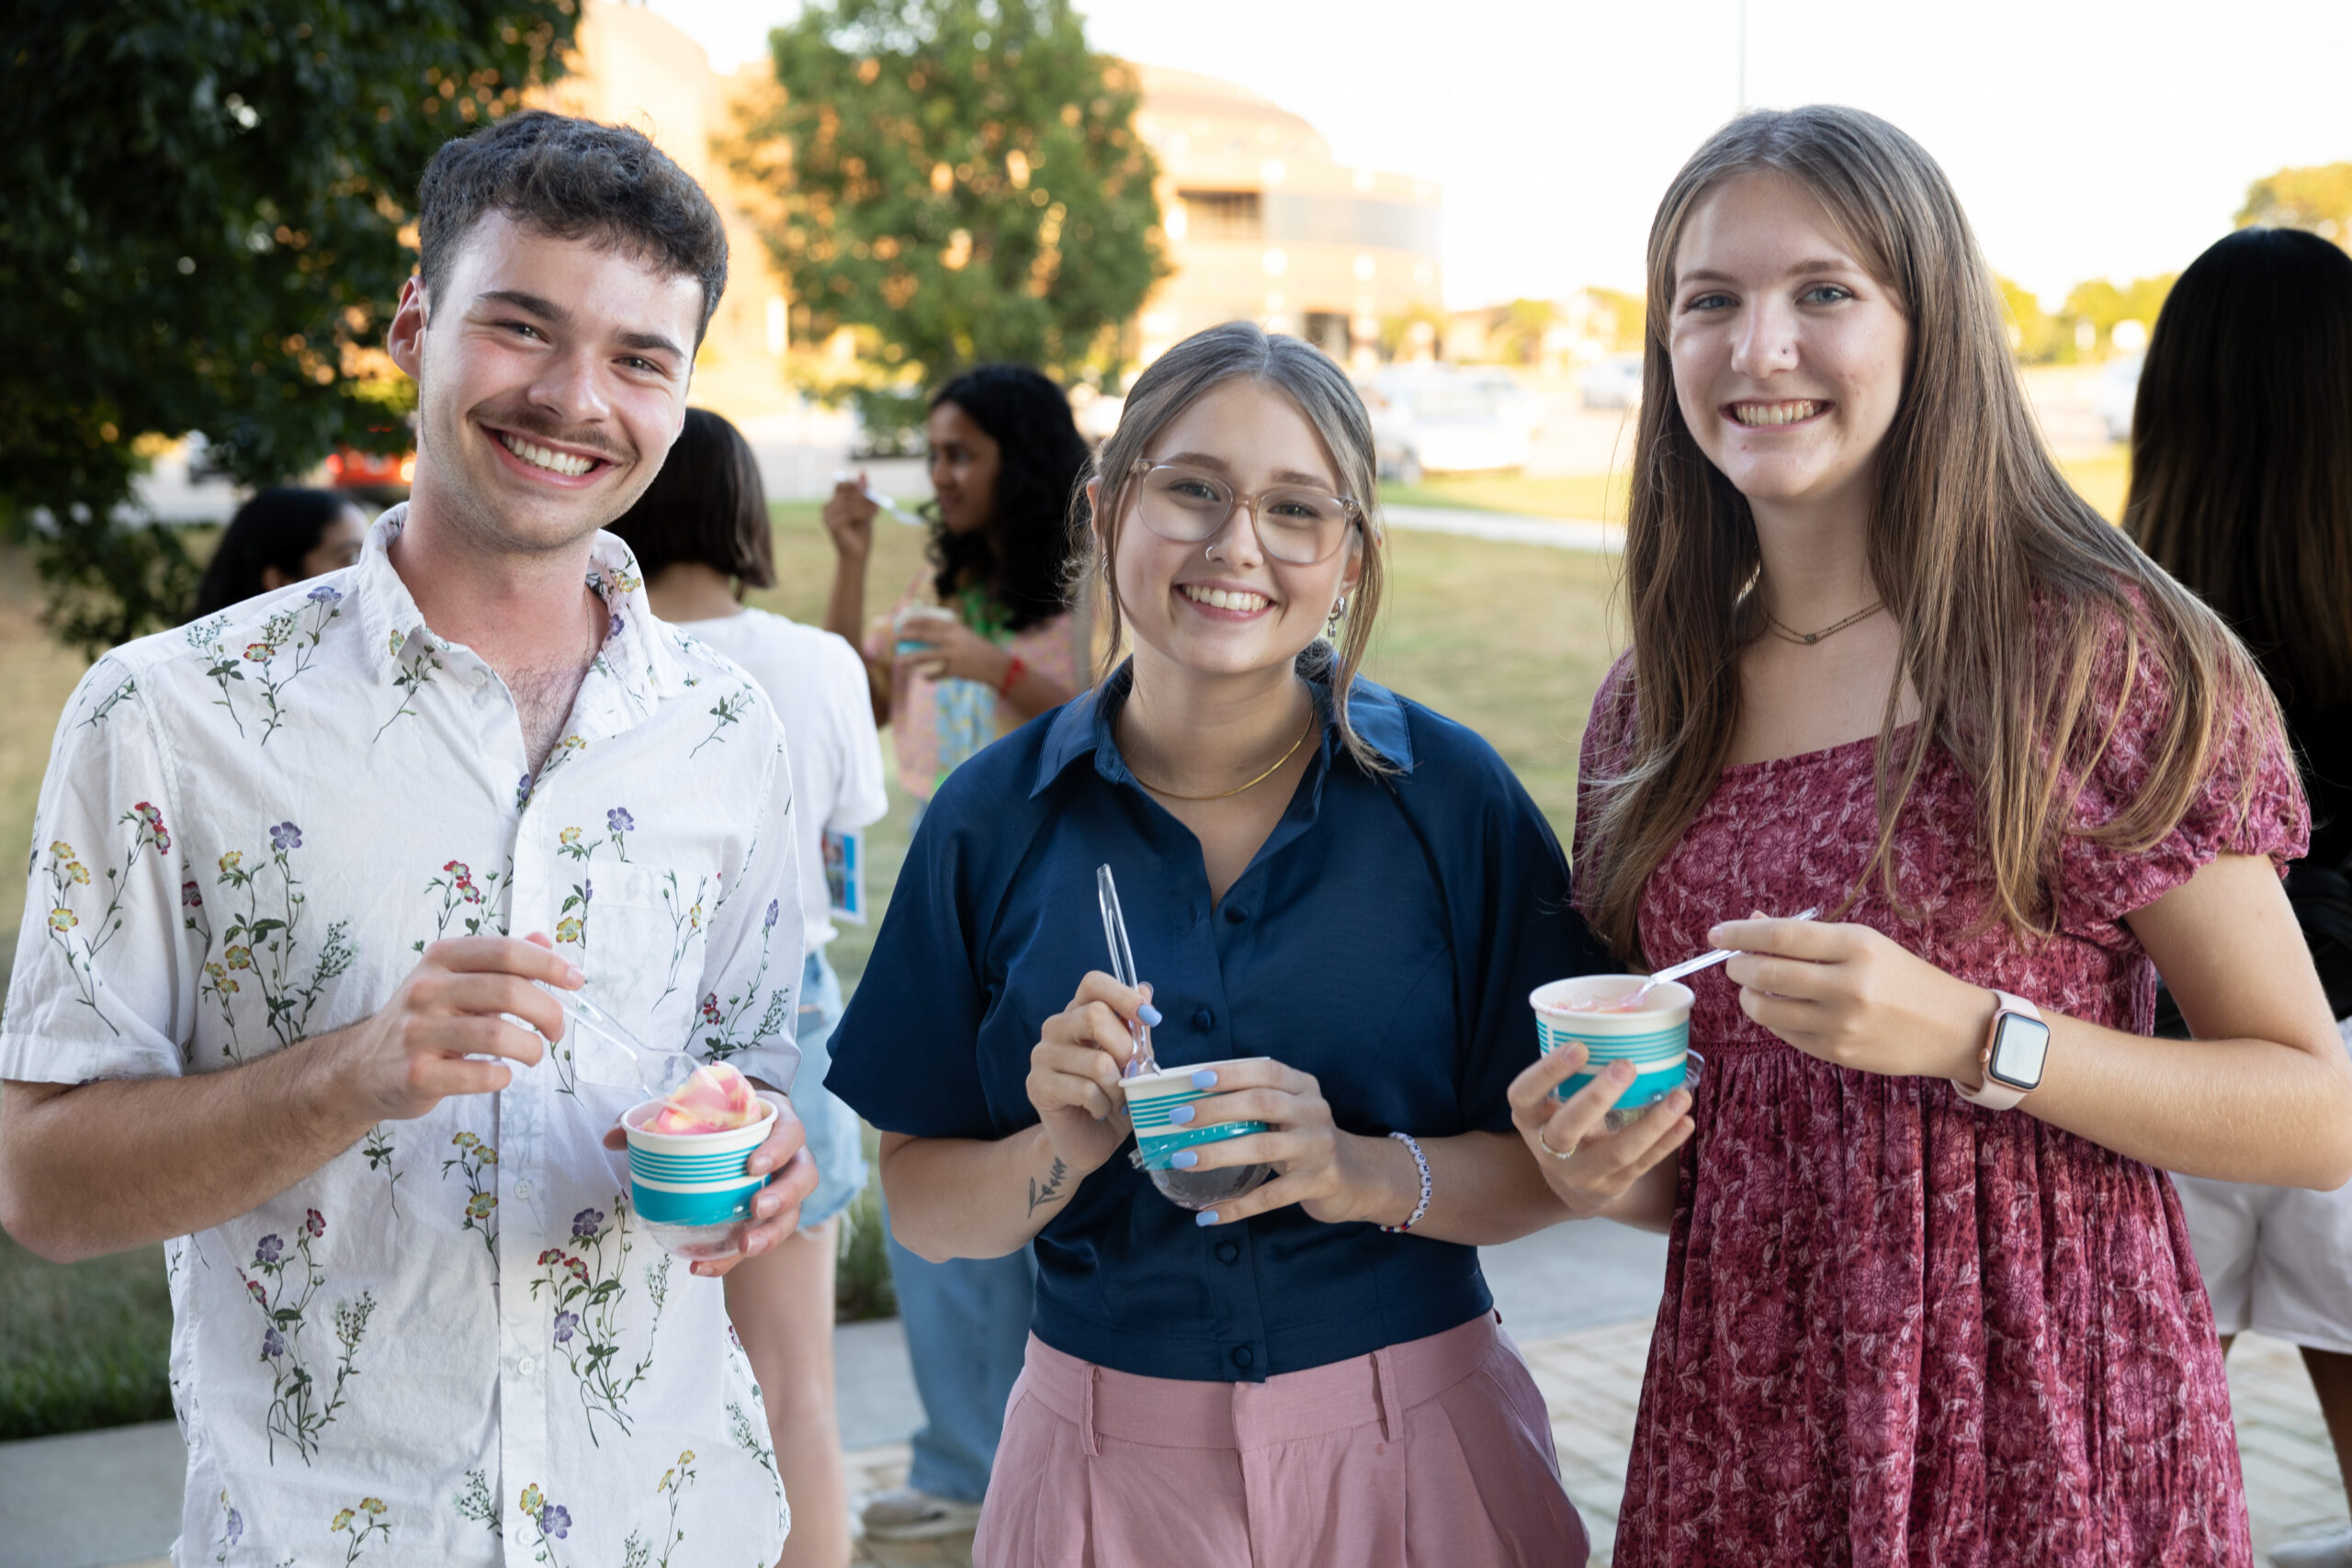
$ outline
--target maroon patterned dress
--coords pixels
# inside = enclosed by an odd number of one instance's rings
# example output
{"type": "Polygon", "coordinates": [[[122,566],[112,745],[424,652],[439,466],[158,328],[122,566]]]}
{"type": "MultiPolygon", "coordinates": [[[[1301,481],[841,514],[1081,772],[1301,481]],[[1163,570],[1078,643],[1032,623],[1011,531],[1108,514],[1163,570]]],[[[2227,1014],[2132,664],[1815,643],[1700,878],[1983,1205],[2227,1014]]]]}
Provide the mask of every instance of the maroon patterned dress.
{"type": "MultiPolygon", "coordinates": [[[[1939,1079],[1890,1077],[1838,1067],[1798,1052],[1747,1020],[1721,968],[1695,976],[1691,1042],[1708,1059],[1679,1179],[1665,1293],[1652,1345],[1614,1551],[1621,1567],[2028,1564],[2035,1568],[2249,1566],[2251,1549],[2228,1394],[2208,1303],[2167,1176],[2025,1114],[1979,1111],[1939,1079]]],[[[1962,939],[1983,896],[1970,781],[1938,747],[1908,801],[1894,840],[1903,887],[1920,919],[1897,915],[1875,884],[1850,913],[1950,973],[2078,1019],[2147,1032],[2155,973],[2123,920],[2220,853],[2300,854],[2309,826],[2296,773],[2278,737],[2243,713],[2228,725],[2209,787],[2177,829],[2148,853],[2128,857],[2073,837],[2062,860],[2055,937],[2030,949],[2000,929],[1962,939]]],[[[1835,904],[1858,877],[1876,833],[1871,739],[1724,771],[1713,796],[1645,888],[1640,921],[1645,953],[1661,964],[1701,952],[1715,920],[1835,904]]],[[[2106,821],[2145,773],[2146,723],[2165,696],[2143,687],[2114,746],[2084,784],[2076,822],[2106,821]]],[[[1585,741],[1583,778],[1600,777],[1626,743],[1624,661],[1603,684],[1585,741]]]]}

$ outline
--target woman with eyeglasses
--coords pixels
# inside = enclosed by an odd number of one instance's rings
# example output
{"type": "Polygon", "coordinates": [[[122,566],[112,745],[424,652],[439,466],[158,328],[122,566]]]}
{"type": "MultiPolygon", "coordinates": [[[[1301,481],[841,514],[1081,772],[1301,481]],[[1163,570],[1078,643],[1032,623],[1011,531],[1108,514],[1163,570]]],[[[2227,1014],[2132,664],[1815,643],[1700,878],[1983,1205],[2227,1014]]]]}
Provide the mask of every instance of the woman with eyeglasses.
{"type": "MultiPolygon", "coordinates": [[[[899,1239],[928,1257],[1035,1251],[1036,1314],[975,1544],[982,1568],[1083,1562],[1385,1565],[1581,1563],[1586,1535],[1558,1481],[1543,1399],[1496,1320],[1476,1253],[1562,1217],[1513,1131],[1507,1086],[1537,1050],[1527,995],[1537,983],[1589,967],[1558,842],[1499,757],[1473,733],[1358,676],[1383,581],[1370,427],[1340,369],[1307,344],[1235,322],[1179,344],[1139,378],[1089,483],[1083,581],[1134,652],[1094,690],[978,756],[945,781],[916,836],[863,981],[836,1037],[830,1085],[882,1131],[881,1171],[899,1239]],[[1171,1128],[1256,1122],[1266,1129],[1177,1149],[1171,1168],[1197,1175],[1262,1164],[1272,1179],[1197,1213],[1167,1200],[1130,1160],[1122,1080],[1145,1026],[1158,1064],[1203,1095],[1166,1118],[1171,1128]],[[1139,984],[1112,978],[1096,874],[1112,867],[1139,984]]],[[[1633,1175],[1669,1155],[1690,1129],[1678,1101],[1627,1135],[1633,1175]]]]}

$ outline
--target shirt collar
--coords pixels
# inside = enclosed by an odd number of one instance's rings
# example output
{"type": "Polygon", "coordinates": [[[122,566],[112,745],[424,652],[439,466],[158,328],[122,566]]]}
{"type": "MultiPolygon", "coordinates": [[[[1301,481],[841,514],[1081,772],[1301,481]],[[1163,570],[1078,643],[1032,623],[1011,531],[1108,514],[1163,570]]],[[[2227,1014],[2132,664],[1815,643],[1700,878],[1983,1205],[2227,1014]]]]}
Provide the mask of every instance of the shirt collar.
{"type": "MultiPolygon", "coordinates": [[[[1132,688],[1132,660],[1123,663],[1095,689],[1066,704],[1050,721],[1042,747],[1032,798],[1045,792],[1075,761],[1092,752],[1097,773],[1112,784],[1133,780],[1112,733],[1113,720],[1132,688]]],[[[1359,738],[1400,772],[1409,773],[1414,765],[1408,723],[1401,700],[1387,689],[1360,676],[1351,684],[1348,716],[1359,738]]],[[[1331,713],[1328,672],[1304,671],[1322,718],[1327,747],[1337,748],[1339,736],[1331,713]]]]}
{"type": "MultiPolygon", "coordinates": [[[[649,711],[654,699],[682,691],[685,675],[673,636],[654,619],[633,554],[619,537],[600,530],[592,542],[586,584],[604,598],[611,620],[598,662],[640,711],[649,711]]],[[[454,646],[430,630],[410,590],[390,560],[389,548],[405,526],[408,505],[404,502],[387,510],[368,531],[356,569],[360,615],[374,672],[380,683],[413,675],[411,662],[424,652],[441,653],[454,646]]]]}

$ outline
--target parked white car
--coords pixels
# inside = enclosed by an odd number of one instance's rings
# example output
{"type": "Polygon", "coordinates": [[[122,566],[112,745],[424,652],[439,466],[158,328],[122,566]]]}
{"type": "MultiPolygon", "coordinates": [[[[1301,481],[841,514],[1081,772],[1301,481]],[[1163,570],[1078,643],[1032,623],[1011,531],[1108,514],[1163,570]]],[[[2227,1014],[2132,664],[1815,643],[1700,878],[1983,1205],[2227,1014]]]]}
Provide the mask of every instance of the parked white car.
{"type": "Polygon", "coordinates": [[[1410,483],[1425,473],[1513,470],[1524,468],[1532,450],[1532,433],[1526,400],[1513,383],[1442,366],[1383,371],[1365,390],[1382,477],[1410,483]]]}
{"type": "Polygon", "coordinates": [[[1640,406],[1643,391],[1644,360],[1640,354],[1609,355],[1588,366],[1578,378],[1578,391],[1584,406],[1589,409],[1631,409],[1640,406]]]}
{"type": "Polygon", "coordinates": [[[2110,361],[2099,376],[2096,395],[2097,408],[2109,441],[2127,442],[2131,439],[2138,381],[2144,363],[2144,355],[2132,355],[2110,361]]]}

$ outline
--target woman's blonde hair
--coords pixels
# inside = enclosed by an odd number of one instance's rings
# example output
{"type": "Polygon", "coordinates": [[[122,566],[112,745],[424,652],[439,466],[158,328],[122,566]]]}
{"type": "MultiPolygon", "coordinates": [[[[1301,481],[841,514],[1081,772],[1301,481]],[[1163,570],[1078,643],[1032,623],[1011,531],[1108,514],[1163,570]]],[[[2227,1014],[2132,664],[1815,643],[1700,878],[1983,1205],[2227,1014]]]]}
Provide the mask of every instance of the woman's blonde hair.
{"type": "MultiPolygon", "coordinates": [[[[1717,786],[1739,715],[1738,656],[1764,626],[1755,589],[1762,562],[1748,503],[1700,449],[1677,400],[1668,348],[1679,242],[1701,202],[1735,179],[1770,171],[1817,197],[1867,270],[1894,295],[1911,327],[1902,398],[1879,452],[1867,558],[1876,585],[1901,631],[1901,662],[1923,710],[1909,738],[1897,740],[1900,682],[1889,693],[1875,751],[1877,842],[1847,902],[1876,874],[1895,908],[1905,908],[1890,850],[1897,818],[1935,744],[1944,746],[1972,780],[1990,895],[1977,928],[1999,921],[2022,938],[2050,931],[2059,850],[2079,790],[2151,668],[2172,696],[2151,740],[2145,785],[2093,835],[2127,853],[2150,848],[2177,824],[2203,783],[2219,716],[2230,700],[2268,701],[2244,651],[2220,621],[2075,494],[2044,448],[2013,367],[2000,297],[1951,186],[1928,153],[1890,123],[1849,107],[1818,106],[1744,115],[1712,136],[1673,179],[1648,239],[1645,379],[1624,558],[1634,649],[1622,695],[1634,713],[1620,764],[1592,786],[1595,815],[1577,876],[1593,928],[1622,958],[1638,957],[1642,891],[1717,786]],[[2112,657],[2122,679],[2093,696],[2095,665],[2112,657]]],[[[1623,723],[1623,707],[1594,722],[1623,723]]]]}
{"type": "Polygon", "coordinates": [[[1108,628],[1102,656],[1104,674],[1122,647],[1124,621],[1113,570],[1136,461],[1145,457],[1164,430],[1202,398],[1227,382],[1247,378],[1273,389],[1290,400],[1316,432],[1347,497],[1355,503],[1362,569],[1349,601],[1336,649],[1319,640],[1302,656],[1302,672],[1329,679],[1333,714],[1344,744],[1361,766],[1378,773],[1389,766],[1358,734],[1349,717],[1350,689],[1364,658],[1385,580],[1383,534],[1379,522],[1374,437],[1365,406],[1342,370],[1323,352],[1296,338],[1266,333],[1252,323],[1236,321],[1205,330],[1175,344],[1140,374],[1125,399],[1117,428],[1098,454],[1090,477],[1100,484],[1102,526],[1094,528],[1082,485],[1073,500],[1073,528],[1078,540],[1069,596],[1074,605],[1099,600],[1098,624],[1108,628]]]}

